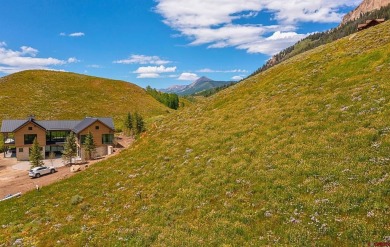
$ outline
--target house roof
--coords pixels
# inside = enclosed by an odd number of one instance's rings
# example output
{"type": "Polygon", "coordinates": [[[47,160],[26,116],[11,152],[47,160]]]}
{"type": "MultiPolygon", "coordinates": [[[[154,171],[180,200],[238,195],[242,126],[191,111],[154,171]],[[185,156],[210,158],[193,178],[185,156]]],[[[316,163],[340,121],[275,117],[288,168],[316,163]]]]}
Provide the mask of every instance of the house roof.
{"type": "Polygon", "coordinates": [[[88,117],[82,120],[47,120],[37,121],[33,119],[23,120],[3,120],[2,123],[0,132],[5,133],[9,133],[13,132],[30,121],[35,123],[47,130],[51,131],[56,130],[71,130],[78,133],[86,128],[90,125],[97,121],[101,122],[108,127],[113,130],[115,129],[112,118],[92,118],[88,117]]]}
{"type": "Polygon", "coordinates": [[[79,133],[95,122],[98,121],[102,122],[102,123],[111,129],[114,130],[114,126],[112,118],[95,118],[87,117],[76,125],[73,129],[73,131],[77,134],[79,133]]]}
{"type": "Polygon", "coordinates": [[[370,27],[370,25],[380,24],[381,23],[385,21],[385,19],[381,18],[383,19],[375,19],[365,20],[367,21],[363,24],[358,24],[358,28],[359,30],[364,29],[370,27]]]}
{"type": "Polygon", "coordinates": [[[1,128],[1,132],[5,133],[9,133],[12,132],[29,121],[30,120],[3,120],[2,123],[1,128]]]}
{"type": "Polygon", "coordinates": [[[47,120],[43,121],[35,121],[42,126],[47,130],[73,130],[75,126],[79,123],[80,123],[80,120],[57,120],[49,121],[51,120],[47,120]]]}

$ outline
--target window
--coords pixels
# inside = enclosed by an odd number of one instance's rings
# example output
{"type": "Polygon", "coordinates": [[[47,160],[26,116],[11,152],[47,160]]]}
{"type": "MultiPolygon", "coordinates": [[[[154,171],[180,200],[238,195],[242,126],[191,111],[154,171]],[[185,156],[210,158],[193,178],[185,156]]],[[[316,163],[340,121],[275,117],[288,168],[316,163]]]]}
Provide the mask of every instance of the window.
{"type": "Polygon", "coordinates": [[[28,127],[28,130],[32,130],[32,127],[28,127]]]}
{"type": "Polygon", "coordinates": [[[99,126],[95,126],[95,129],[98,130],[99,130],[99,126]]]}
{"type": "Polygon", "coordinates": [[[86,135],[81,135],[80,138],[80,144],[84,144],[85,143],[86,135]]]}
{"type": "Polygon", "coordinates": [[[25,146],[27,144],[33,144],[34,139],[38,137],[37,136],[36,134],[25,134],[24,137],[24,142],[25,146]]]}
{"type": "Polygon", "coordinates": [[[23,148],[19,148],[19,151],[20,153],[23,152],[23,148]]]}
{"type": "Polygon", "coordinates": [[[114,135],[112,134],[103,134],[102,137],[102,144],[111,144],[113,143],[114,135]]]}
{"type": "Polygon", "coordinates": [[[49,144],[53,144],[59,142],[64,142],[66,141],[66,137],[71,133],[68,131],[48,131],[46,134],[46,142],[49,144]]]}

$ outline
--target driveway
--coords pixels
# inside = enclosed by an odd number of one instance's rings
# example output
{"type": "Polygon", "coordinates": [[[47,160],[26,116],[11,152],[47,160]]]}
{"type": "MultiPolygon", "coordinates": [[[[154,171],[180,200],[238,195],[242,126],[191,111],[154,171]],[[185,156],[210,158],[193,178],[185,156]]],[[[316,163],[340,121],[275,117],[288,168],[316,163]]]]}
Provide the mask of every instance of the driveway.
{"type": "MultiPolygon", "coordinates": [[[[12,168],[16,170],[26,171],[30,170],[30,162],[28,161],[18,161],[17,164],[13,165],[12,168]]],[[[58,159],[48,160],[43,160],[45,166],[53,166],[57,168],[64,166],[63,160],[60,158],[56,158],[58,159]]]]}

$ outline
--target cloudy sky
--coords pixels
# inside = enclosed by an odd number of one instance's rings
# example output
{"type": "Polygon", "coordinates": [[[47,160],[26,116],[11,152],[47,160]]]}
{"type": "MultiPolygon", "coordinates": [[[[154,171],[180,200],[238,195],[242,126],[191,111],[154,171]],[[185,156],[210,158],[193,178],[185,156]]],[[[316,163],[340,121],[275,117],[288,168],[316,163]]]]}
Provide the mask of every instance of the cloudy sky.
{"type": "Polygon", "coordinates": [[[337,26],[344,14],[357,6],[362,0],[178,0],[119,0],[115,1],[95,0],[11,0],[0,0],[0,77],[26,69],[47,69],[73,72],[128,81],[144,87],[148,85],[157,88],[163,88],[177,84],[188,84],[202,75],[215,80],[239,80],[263,65],[270,56],[291,45],[313,32],[326,30],[337,26]]]}

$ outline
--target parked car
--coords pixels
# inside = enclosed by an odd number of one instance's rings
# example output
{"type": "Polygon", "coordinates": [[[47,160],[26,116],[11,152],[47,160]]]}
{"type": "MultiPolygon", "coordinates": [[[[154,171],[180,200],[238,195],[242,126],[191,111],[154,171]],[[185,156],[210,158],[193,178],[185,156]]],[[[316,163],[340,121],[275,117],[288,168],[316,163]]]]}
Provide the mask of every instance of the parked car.
{"type": "Polygon", "coordinates": [[[55,167],[50,167],[43,166],[39,167],[36,167],[30,170],[29,172],[29,176],[33,178],[38,178],[43,175],[48,174],[49,174],[53,173],[57,171],[55,167]]]}

